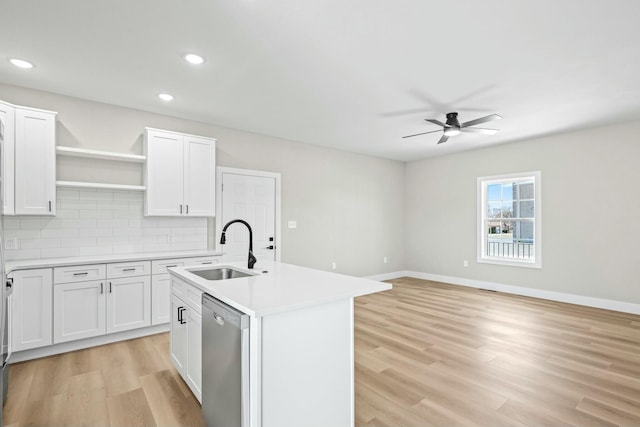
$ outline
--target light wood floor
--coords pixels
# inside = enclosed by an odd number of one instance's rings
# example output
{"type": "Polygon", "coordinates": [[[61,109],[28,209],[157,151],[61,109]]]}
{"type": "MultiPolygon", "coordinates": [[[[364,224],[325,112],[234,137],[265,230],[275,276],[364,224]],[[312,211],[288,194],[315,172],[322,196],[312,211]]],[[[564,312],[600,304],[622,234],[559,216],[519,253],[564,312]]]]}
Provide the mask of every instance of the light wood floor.
{"type": "Polygon", "coordinates": [[[393,290],[356,299],[356,426],[640,426],[640,316],[631,315],[412,279],[392,280],[393,290]]]}
{"type": "MultiPolygon", "coordinates": [[[[393,279],[393,290],[356,299],[356,426],[362,426],[640,426],[640,317],[619,313],[477,290],[414,279],[393,279]]],[[[4,408],[5,426],[204,426],[198,403],[171,364],[168,357],[168,333],[11,365],[9,398],[4,408]]]]}

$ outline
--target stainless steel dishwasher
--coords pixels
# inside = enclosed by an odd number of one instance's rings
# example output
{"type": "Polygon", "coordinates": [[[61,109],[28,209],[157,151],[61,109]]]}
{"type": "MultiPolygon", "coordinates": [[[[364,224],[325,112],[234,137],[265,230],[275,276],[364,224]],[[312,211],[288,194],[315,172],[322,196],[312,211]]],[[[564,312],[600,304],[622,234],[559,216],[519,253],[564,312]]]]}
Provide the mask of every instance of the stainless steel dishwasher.
{"type": "Polygon", "coordinates": [[[247,427],[249,423],[249,316],[205,293],[202,297],[202,323],[202,410],[204,418],[208,427],[247,427]]]}

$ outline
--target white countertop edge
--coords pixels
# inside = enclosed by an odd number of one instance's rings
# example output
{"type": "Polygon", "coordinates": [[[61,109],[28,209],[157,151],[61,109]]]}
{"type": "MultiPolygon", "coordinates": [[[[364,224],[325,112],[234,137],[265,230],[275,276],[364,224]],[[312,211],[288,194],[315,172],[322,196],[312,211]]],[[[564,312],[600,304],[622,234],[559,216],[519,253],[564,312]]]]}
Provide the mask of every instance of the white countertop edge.
{"type": "Polygon", "coordinates": [[[13,271],[29,269],[48,268],[75,265],[82,265],[100,263],[107,263],[122,262],[144,260],[155,260],[177,258],[204,257],[211,256],[222,256],[224,252],[208,250],[194,250],[190,251],[175,251],[153,252],[122,254],[71,257],[18,260],[5,261],[5,269],[7,274],[13,271]]]}
{"type": "MultiPolygon", "coordinates": [[[[186,269],[182,267],[173,267],[168,269],[170,273],[177,275],[180,279],[236,309],[253,317],[263,317],[269,315],[287,312],[328,303],[392,289],[392,285],[388,283],[376,281],[375,280],[312,269],[291,264],[279,263],[285,265],[308,270],[327,275],[327,277],[339,278],[341,276],[343,280],[356,281],[363,283],[367,282],[367,286],[363,286],[357,289],[347,289],[343,292],[337,292],[318,298],[305,298],[293,303],[278,305],[273,307],[256,310],[241,303],[229,297],[211,286],[204,285],[207,281],[192,274],[186,269]]],[[[223,263],[208,268],[222,268],[229,267],[250,273],[261,273],[262,268],[257,268],[253,271],[245,268],[239,268],[235,263],[223,263]]]]}

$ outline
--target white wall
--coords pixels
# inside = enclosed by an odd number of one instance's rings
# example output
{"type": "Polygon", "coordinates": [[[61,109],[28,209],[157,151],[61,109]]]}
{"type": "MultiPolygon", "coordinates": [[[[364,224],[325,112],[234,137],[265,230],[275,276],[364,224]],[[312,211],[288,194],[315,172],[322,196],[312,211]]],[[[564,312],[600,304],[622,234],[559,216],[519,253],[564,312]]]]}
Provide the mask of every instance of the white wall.
{"type": "Polygon", "coordinates": [[[408,270],[434,274],[632,303],[640,303],[640,132],[640,121],[623,125],[586,130],[407,163],[405,180],[405,210],[406,266],[408,270]],[[476,177],[533,170],[542,170],[542,270],[476,263],[476,177]],[[465,259],[471,263],[467,269],[462,266],[465,259]]]}
{"type": "MultiPolygon", "coordinates": [[[[337,264],[337,271],[354,275],[370,275],[403,269],[403,203],[404,163],[318,147],[232,129],[38,91],[0,84],[0,99],[16,104],[57,111],[57,138],[60,145],[137,154],[142,152],[142,133],[145,126],[218,138],[217,165],[280,172],[282,176],[282,214],[283,226],[290,220],[296,220],[299,228],[292,230],[282,227],[282,261],[328,270],[334,260],[337,264]],[[388,264],[381,262],[386,255],[388,264]]],[[[58,180],[92,181],[142,185],[141,165],[85,159],[58,157],[58,180]]],[[[209,241],[213,243],[213,226],[209,222],[209,241]]]]}

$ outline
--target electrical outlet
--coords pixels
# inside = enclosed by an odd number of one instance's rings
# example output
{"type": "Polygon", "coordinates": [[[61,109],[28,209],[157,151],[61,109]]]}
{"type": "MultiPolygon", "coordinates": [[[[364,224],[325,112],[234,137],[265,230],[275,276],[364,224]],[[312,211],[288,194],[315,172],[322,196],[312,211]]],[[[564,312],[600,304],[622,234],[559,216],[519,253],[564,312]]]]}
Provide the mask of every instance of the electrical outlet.
{"type": "Polygon", "coordinates": [[[11,238],[10,238],[5,241],[7,251],[8,250],[13,250],[17,249],[17,238],[15,237],[11,238]]]}
{"type": "Polygon", "coordinates": [[[385,263],[385,265],[388,261],[387,257],[383,257],[383,263],[385,263]]]}
{"type": "Polygon", "coordinates": [[[337,267],[335,260],[333,263],[332,261],[332,268],[334,271],[337,267]]]}
{"type": "Polygon", "coordinates": [[[297,221],[295,220],[289,220],[288,223],[288,228],[291,229],[296,229],[297,227],[297,221]]]}
{"type": "Polygon", "coordinates": [[[465,267],[469,267],[469,263],[468,260],[464,260],[463,262],[463,266],[465,267]]]}
{"type": "Polygon", "coordinates": [[[173,235],[170,233],[169,233],[166,235],[167,239],[167,243],[173,243],[173,235]]]}

